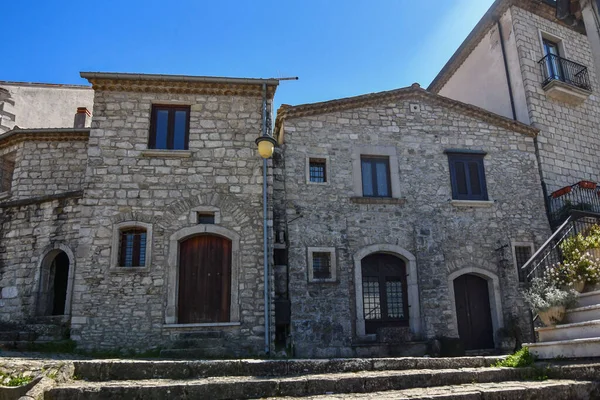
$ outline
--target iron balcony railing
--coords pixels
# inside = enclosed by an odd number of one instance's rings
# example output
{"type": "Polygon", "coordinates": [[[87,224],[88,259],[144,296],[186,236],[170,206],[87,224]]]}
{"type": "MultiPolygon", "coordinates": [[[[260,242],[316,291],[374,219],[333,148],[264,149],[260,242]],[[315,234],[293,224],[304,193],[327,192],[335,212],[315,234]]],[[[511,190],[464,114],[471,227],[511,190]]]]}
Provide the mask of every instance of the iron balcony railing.
{"type": "Polygon", "coordinates": [[[595,182],[587,181],[581,181],[573,185],[564,187],[550,194],[547,200],[549,221],[552,229],[555,230],[566,220],[572,211],[583,211],[596,213],[600,214],[600,189],[595,182]]]}
{"type": "Polygon", "coordinates": [[[565,240],[578,234],[587,232],[593,226],[600,223],[600,214],[588,212],[577,211],[573,211],[556,231],[522,267],[522,274],[525,278],[525,282],[527,285],[535,278],[543,278],[547,270],[551,267],[563,261],[563,257],[560,246],[565,240]]]}
{"type": "Polygon", "coordinates": [[[545,86],[552,81],[557,80],[586,90],[591,91],[591,88],[588,71],[587,67],[553,54],[548,54],[538,62],[541,68],[542,75],[544,79],[542,85],[545,86]]]}

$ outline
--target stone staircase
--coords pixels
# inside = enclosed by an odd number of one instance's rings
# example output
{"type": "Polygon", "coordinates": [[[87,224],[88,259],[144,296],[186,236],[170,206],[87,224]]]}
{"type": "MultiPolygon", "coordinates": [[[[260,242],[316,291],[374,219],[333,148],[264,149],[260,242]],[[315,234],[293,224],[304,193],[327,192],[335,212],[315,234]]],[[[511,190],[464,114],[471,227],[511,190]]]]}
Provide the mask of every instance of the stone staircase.
{"type": "Polygon", "coordinates": [[[538,336],[538,342],[525,344],[539,359],[600,357],[600,290],[579,294],[577,307],[567,310],[564,323],[551,327],[539,327],[535,329],[538,336]]]}
{"type": "Polygon", "coordinates": [[[38,345],[53,342],[60,342],[68,339],[70,331],[70,324],[68,316],[46,316],[42,317],[36,317],[24,323],[0,323],[0,349],[9,350],[27,350],[31,349],[33,345],[38,345]]]}
{"type": "Polygon", "coordinates": [[[223,357],[224,354],[227,354],[227,350],[224,346],[224,335],[222,331],[191,331],[178,333],[173,338],[171,348],[161,350],[160,354],[163,358],[186,359],[193,359],[214,358],[223,357]]]}
{"type": "Polygon", "coordinates": [[[242,399],[265,398],[305,398],[311,396],[316,399],[338,398],[427,399],[511,399],[516,398],[539,399],[586,399],[599,398],[599,384],[593,381],[597,376],[598,364],[577,366],[537,368],[491,368],[499,357],[463,357],[459,358],[403,358],[369,359],[295,360],[139,361],[123,360],[109,360],[73,361],[75,381],[60,384],[46,391],[44,395],[45,400],[93,399],[242,399]],[[541,371],[551,379],[539,381],[541,371]]]}

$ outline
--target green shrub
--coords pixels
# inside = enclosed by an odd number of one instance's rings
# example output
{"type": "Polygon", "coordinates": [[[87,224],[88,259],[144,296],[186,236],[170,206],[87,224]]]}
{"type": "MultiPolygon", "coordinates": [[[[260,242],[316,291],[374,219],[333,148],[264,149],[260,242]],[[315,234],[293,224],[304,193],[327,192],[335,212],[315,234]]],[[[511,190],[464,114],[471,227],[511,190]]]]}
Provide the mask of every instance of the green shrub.
{"type": "Polygon", "coordinates": [[[532,365],[535,361],[535,356],[530,353],[528,347],[523,347],[522,349],[502,360],[493,365],[495,367],[506,367],[519,368],[526,367],[532,365]]]}

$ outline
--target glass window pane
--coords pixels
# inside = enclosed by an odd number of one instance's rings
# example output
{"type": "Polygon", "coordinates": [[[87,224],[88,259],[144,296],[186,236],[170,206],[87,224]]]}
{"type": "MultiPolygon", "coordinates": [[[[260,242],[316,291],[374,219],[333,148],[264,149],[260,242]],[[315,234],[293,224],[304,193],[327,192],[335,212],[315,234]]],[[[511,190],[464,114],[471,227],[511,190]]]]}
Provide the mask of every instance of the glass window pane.
{"type": "Polygon", "coordinates": [[[466,179],[465,163],[461,162],[455,162],[454,165],[456,185],[458,194],[465,195],[469,194],[468,193],[466,179]]]}
{"type": "Polygon", "coordinates": [[[169,112],[168,110],[162,110],[158,109],[160,110],[156,110],[156,118],[155,127],[156,131],[155,142],[155,149],[167,149],[168,120],[169,112]]]}
{"type": "Polygon", "coordinates": [[[388,188],[388,173],[387,162],[382,160],[383,161],[377,161],[375,165],[376,167],[377,191],[378,196],[383,197],[388,197],[390,196],[388,188]]]}
{"type": "Polygon", "coordinates": [[[372,164],[366,160],[362,160],[361,164],[362,166],[362,176],[363,196],[374,196],[372,177],[372,164]]]}
{"type": "Polygon", "coordinates": [[[313,253],[313,279],[331,279],[331,270],[330,253],[316,252],[318,253],[313,253]]]}
{"type": "Polygon", "coordinates": [[[471,195],[481,195],[482,193],[480,181],[479,164],[476,162],[469,162],[468,164],[471,189],[471,195]]]}
{"type": "Polygon", "coordinates": [[[326,166],[325,161],[317,160],[310,160],[309,169],[309,176],[310,182],[322,183],[326,182],[325,171],[326,166]]]}
{"type": "Polygon", "coordinates": [[[186,143],[187,119],[188,111],[178,110],[175,113],[174,141],[174,145],[173,149],[178,150],[186,150],[186,143]]]}
{"type": "Polygon", "coordinates": [[[386,294],[388,313],[388,317],[391,318],[401,319],[405,317],[404,312],[403,298],[402,283],[401,281],[386,281],[386,294]]]}
{"type": "Polygon", "coordinates": [[[379,290],[379,284],[378,277],[369,277],[363,276],[363,304],[364,316],[365,320],[374,320],[381,319],[380,295],[379,290]]]}

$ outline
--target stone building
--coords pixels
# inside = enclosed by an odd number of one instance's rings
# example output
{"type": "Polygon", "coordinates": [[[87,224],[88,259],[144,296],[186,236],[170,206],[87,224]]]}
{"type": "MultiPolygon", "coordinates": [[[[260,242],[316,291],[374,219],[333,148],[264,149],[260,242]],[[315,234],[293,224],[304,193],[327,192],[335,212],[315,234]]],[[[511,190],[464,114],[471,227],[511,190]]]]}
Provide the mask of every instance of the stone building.
{"type": "Polygon", "coordinates": [[[287,264],[287,268],[276,268],[275,282],[287,281],[276,293],[280,302],[289,301],[292,310],[288,328],[296,355],[318,357],[425,354],[428,339],[461,336],[467,349],[493,348],[497,343],[496,331],[515,318],[527,335],[528,321],[519,291],[519,276],[512,259],[511,244],[532,247],[540,246],[550,233],[545,215],[534,145],[537,129],[475,107],[426,92],[416,84],[408,88],[312,104],[281,107],[278,113],[275,133],[282,149],[275,163],[275,229],[286,239],[274,249],[288,255],[274,258],[287,264]]]}
{"type": "MultiPolygon", "coordinates": [[[[599,182],[600,144],[599,126],[600,101],[598,97],[600,65],[600,20],[595,2],[587,0],[578,1],[560,0],[557,13],[557,1],[545,0],[497,0],[427,89],[435,93],[478,106],[537,128],[540,132],[536,140],[536,150],[543,187],[551,223],[556,228],[561,221],[561,211],[566,205],[579,203],[580,181],[599,182]],[[560,194],[566,191],[571,192],[566,197],[560,194]]],[[[599,212],[600,203],[592,205],[599,212]]]]}
{"type": "Polygon", "coordinates": [[[10,163],[0,205],[1,231],[0,320],[35,331],[40,325],[69,324],[71,338],[86,349],[201,347],[202,355],[250,355],[265,352],[265,312],[263,262],[262,161],[256,153],[255,139],[260,135],[264,109],[269,111],[278,80],[123,74],[82,73],[92,84],[94,91],[92,128],[48,129],[14,129],[0,136],[1,161],[10,163]]]}

